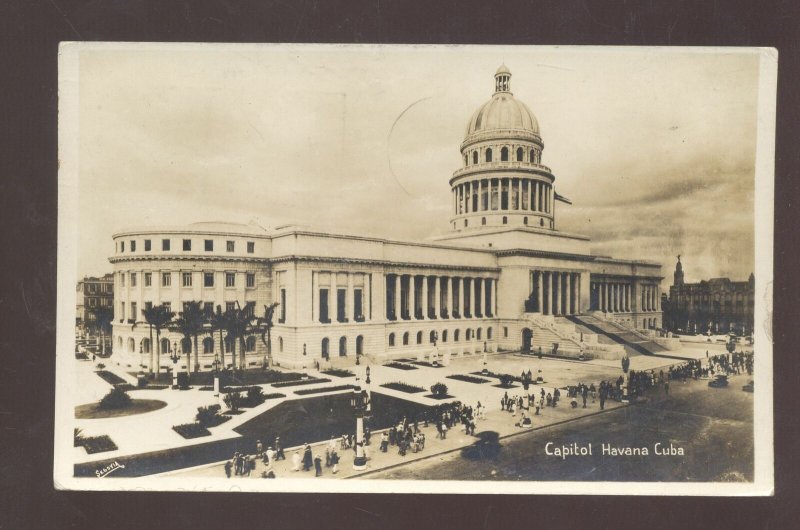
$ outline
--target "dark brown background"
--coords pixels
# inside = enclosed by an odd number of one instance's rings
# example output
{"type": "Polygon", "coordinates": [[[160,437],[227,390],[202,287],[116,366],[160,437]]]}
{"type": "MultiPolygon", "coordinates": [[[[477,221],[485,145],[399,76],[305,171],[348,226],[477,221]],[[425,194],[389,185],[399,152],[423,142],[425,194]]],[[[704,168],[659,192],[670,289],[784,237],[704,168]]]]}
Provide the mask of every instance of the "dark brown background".
{"type": "Polygon", "coordinates": [[[317,525],[350,527],[535,528],[783,528],[796,527],[798,437],[797,386],[800,376],[796,359],[798,268],[796,201],[798,188],[799,131],[798,70],[800,40],[797,1],[693,2],[689,0],[599,3],[571,0],[508,3],[501,7],[488,0],[465,2],[442,0],[425,2],[264,0],[214,2],[119,0],[6,0],[0,3],[0,198],[2,266],[0,300],[1,406],[0,528],[176,527],[221,528],[303,527],[317,525]],[[99,493],[57,492],[52,485],[56,271],[57,183],[57,45],[62,40],[268,42],[438,43],[770,46],[780,49],[777,127],[775,286],[775,368],[776,497],[750,499],[621,497],[336,495],[99,493]]]}

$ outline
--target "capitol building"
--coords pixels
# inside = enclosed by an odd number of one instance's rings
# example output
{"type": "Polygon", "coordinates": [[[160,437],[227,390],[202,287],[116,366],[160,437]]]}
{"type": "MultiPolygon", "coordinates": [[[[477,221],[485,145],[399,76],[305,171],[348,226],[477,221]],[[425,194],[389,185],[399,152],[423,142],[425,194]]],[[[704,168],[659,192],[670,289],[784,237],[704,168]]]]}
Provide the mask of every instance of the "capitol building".
{"type": "MultiPolygon", "coordinates": [[[[231,308],[253,302],[258,316],[266,305],[277,303],[271,333],[272,357],[276,365],[289,368],[354,364],[359,357],[376,363],[395,358],[450,358],[502,351],[533,351],[559,355],[619,358],[626,353],[652,353],[673,347],[655,331],[661,328],[661,265],[652,262],[592,255],[588,237],[558,230],[555,204],[569,201],[555,191],[555,172],[543,163],[545,146],[535,114],[512,94],[510,70],[502,65],[494,75],[494,93],[470,117],[460,146],[461,164],[450,177],[452,200],[448,234],[424,241],[403,241],[335,233],[292,226],[270,229],[230,223],[200,223],[176,227],[149,227],[121,231],[113,235],[114,312],[113,343],[116,362],[134,369],[149,369],[153,347],[142,310],[163,303],[179,314],[185,302],[200,302],[207,310],[231,308]]],[[[163,331],[160,367],[173,366],[166,358],[175,348],[190,349],[177,332],[163,331]]],[[[199,340],[200,369],[210,370],[220,343],[208,334],[199,340]]],[[[257,333],[246,340],[247,366],[262,366],[266,347],[257,333]]],[[[183,354],[178,368],[186,367],[183,354]]]]}

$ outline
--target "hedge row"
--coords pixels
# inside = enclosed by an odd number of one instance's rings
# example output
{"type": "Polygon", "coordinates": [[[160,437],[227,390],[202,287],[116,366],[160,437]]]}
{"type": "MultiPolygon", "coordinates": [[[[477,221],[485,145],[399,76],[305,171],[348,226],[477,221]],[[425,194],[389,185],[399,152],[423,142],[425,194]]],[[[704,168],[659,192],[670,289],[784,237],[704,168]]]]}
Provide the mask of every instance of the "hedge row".
{"type": "Polygon", "coordinates": [[[481,384],[491,382],[487,379],[471,376],[469,375],[456,374],[452,375],[446,376],[447,378],[456,380],[478,384],[481,384]]]}
{"type": "Polygon", "coordinates": [[[294,391],[295,394],[300,395],[305,395],[321,393],[337,391],[344,390],[351,390],[355,388],[355,385],[350,384],[346,385],[341,385],[337,386],[320,388],[312,389],[303,389],[294,391]]]}
{"type": "Polygon", "coordinates": [[[379,386],[391,389],[407,393],[417,393],[422,392],[426,390],[425,388],[401,382],[390,382],[379,386]]]}
{"type": "Polygon", "coordinates": [[[275,388],[279,388],[295,386],[299,386],[310,385],[312,384],[329,382],[332,380],[325,378],[310,378],[308,379],[303,379],[294,381],[290,381],[278,383],[274,383],[271,385],[275,388]]]}

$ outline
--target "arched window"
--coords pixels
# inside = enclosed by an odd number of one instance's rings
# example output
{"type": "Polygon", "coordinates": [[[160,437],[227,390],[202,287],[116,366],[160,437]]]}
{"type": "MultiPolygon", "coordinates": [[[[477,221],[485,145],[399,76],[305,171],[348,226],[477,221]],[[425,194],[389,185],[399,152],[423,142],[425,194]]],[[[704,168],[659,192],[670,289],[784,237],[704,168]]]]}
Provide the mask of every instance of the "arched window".
{"type": "Polygon", "coordinates": [[[251,336],[246,339],[246,351],[249,352],[254,352],[256,349],[256,341],[255,337],[251,336]]]}
{"type": "Polygon", "coordinates": [[[486,219],[484,216],[482,219],[482,223],[480,224],[485,225],[486,225],[486,219]]]}
{"type": "Polygon", "coordinates": [[[492,162],[492,150],[491,148],[487,148],[485,154],[485,158],[486,162],[492,162]]]}
{"type": "Polygon", "coordinates": [[[232,336],[229,335],[225,337],[224,341],[225,349],[225,353],[231,353],[233,349],[233,347],[235,340],[232,336]]]}
{"type": "Polygon", "coordinates": [[[458,342],[459,340],[460,330],[456,329],[454,332],[454,336],[453,340],[454,342],[458,342]]]}
{"type": "Polygon", "coordinates": [[[284,346],[284,342],[282,337],[280,337],[278,338],[279,348],[279,352],[283,352],[284,346]]]}
{"type": "Polygon", "coordinates": [[[346,336],[342,336],[339,340],[339,357],[343,357],[347,355],[347,340],[346,336]]]}
{"type": "Polygon", "coordinates": [[[540,226],[544,226],[544,219],[540,218],[540,226]]]}
{"type": "Polygon", "coordinates": [[[478,153],[477,151],[473,151],[473,164],[477,164],[478,162],[478,153]]]}
{"type": "Polygon", "coordinates": [[[135,342],[133,338],[129,338],[128,341],[128,351],[131,352],[135,352],[135,342]]]}
{"type": "Polygon", "coordinates": [[[193,352],[192,351],[192,344],[191,340],[187,338],[183,338],[181,341],[181,352],[185,354],[193,352]]]}
{"type": "Polygon", "coordinates": [[[526,215],[523,219],[523,221],[524,225],[528,225],[528,218],[526,215]]]}
{"type": "Polygon", "coordinates": [[[423,335],[422,331],[419,331],[416,336],[416,344],[421,344],[423,335]]]}
{"type": "Polygon", "coordinates": [[[364,338],[362,335],[358,335],[356,339],[356,354],[358,355],[362,355],[364,354],[363,349],[364,338]]]}
{"type": "Polygon", "coordinates": [[[502,224],[507,224],[507,220],[508,221],[506,216],[503,216],[502,220],[502,224]]]}
{"type": "Polygon", "coordinates": [[[326,337],[322,339],[321,344],[321,350],[322,358],[327,359],[329,358],[329,339],[326,337]]]}
{"type": "Polygon", "coordinates": [[[406,331],[403,335],[403,345],[405,346],[409,344],[409,333],[407,332],[406,331]]]}
{"type": "Polygon", "coordinates": [[[492,327],[488,327],[487,330],[487,340],[492,340],[493,333],[493,329],[492,327]]]}
{"type": "Polygon", "coordinates": [[[167,354],[171,352],[170,341],[166,338],[162,338],[161,341],[161,354],[167,354]]]}
{"type": "Polygon", "coordinates": [[[466,218],[464,221],[464,226],[467,227],[468,225],[468,221],[466,218]]]}
{"type": "Polygon", "coordinates": [[[508,149],[507,147],[503,147],[501,150],[501,161],[508,161],[509,153],[508,149]]]}
{"type": "Polygon", "coordinates": [[[389,347],[394,347],[395,345],[395,335],[394,333],[390,333],[388,339],[388,343],[389,347]]]}
{"type": "Polygon", "coordinates": [[[442,333],[442,342],[445,343],[447,342],[448,336],[448,330],[444,330],[442,333]]]}
{"type": "Polygon", "coordinates": [[[213,353],[214,351],[214,340],[208,337],[203,340],[203,353],[208,354],[213,353]]]}
{"type": "Polygon", "coordinates": [[[523,149],[520,146],[517,150],[517,154],[516,159],[518,161],[523,161],[524,155],[523,149]]]}
{"type": "Polygon", "coordinates": [[[481,340],[482,334],[482,328],[477,328],[476,336],[477,340],[481,340]]]}
{"type": "Polygon", "coordinates": [[[123,345],[123,340],[121,336],[119,337],[118,338],[118,346],[120,350],[122,349],[123,345]]]}
{"type": "Polygon", "coordinates": [[[532,148],[529,153],[529,161],[530,163],[534,163],[535,159],[534,151],[532,148]]]}
{"type": "Polygon", "coordinates": [[[465,340],[468,341],[472,339],[472,332],[471,328],[468,328],[466,331],[465,336],[465,340]]]}
{"type": "Polygon", "coordinates": [[[142,353],[151,353],[150,348],[150,340],[149,338],[143,338],[141,342],[142,353]]]}
{"type": "Polygon", "coordinates": [[[434,343],[436,339],[436,331],[434,330],[432,330],[429,335],[429,341],[430,343],[434,343]]]}

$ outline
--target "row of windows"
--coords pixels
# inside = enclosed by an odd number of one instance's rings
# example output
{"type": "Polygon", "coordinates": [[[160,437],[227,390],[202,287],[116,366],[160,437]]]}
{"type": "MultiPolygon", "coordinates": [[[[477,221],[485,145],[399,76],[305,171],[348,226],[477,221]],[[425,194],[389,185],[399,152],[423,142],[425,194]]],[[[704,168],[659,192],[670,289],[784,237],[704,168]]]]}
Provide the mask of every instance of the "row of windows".
{"type": "MultiPolygon", "coordinates": [[[[145,301],[141,314],[138,314],[138,306],[137,302],[131,302],[129,319],[133,320],[137,319],[144,320],[144,311],[151,309],[154,304],[150,301],[145,301]]],[[[214,312],[214,302],[203,302],[202,308],[205,314],[210,317],[214,312]]],[[[120,303],[120,322],[124,322],[126,318],[126,304],[124,301],[120,303]]],[[[234,311],[237,307],[236,301],[229,301],[225,303],[225,311],[234,311]]],[[[244,309],[249,316],[254,316],[254,304],[245,305],[244,309]]],[[[171,311],[171,302],[163,302],[162,305],[166,307],[168,311],[171,311]]],[[[185,311],[190,302],[183,302],[183,311],[185,311]]]]}
{"type": "MultiPolygon", "coordinates": [[[[528,153],[528,162],[533,163],[540,163],[540,154],[534,149],[530,149],[528,153]]],[[[509,161],[510,153],[509,149],[506,146],[500,149],[500,161],[509,161]]],[[[516,151],[516,161],[521,162],[525,161],[525,152],[522,147],[518,147],[516,151]]],[[[484,152],[484,162],[493,162],[493,152],[492,148],[487,148],[484,152]]],[[[479,164],[479,151],[475,149],[472,153],[472,164],[479,164]]],[[[465,157],[465,165],[469,165],[469,156],[468,153],[465,157]]]]}
{"type": "MultiPolygon", "coordinates": [[[[483,340],[482,335],[482,328],[478,328],[474,331],[470,328],[466,328],[465,341],[478,340],[483,340]]],[[[437,331],[433,330],[428,333],[428,343],[433,343],[439,341],[439,336],[437,331]]],[[[393,332],[388,335],[388,343],[389,347],[396,347],[396,334],[393,332]]],[[[410,332],[404,332],[402,336],[402,345],[405,346],[409,345],[410,337],[410,332]]],[[[460,338],[460,329],[453,330],[452,342],[459,342],[460,338]]],[[[448,330],[443,330],[441,334],[441,343],[448,343],[448,330]]],[[[489,326],[486,330],[486,340],[492,340],[493,334],[493,328],[489,326]]],[[[416,333],[416,344],[422,344],[424,335],[422,331],[416,333]]]]}
{"type": "MultiPolygon", "coordinates": [[[[217,345],[215,341],[209,337],[202,339],[202,353],[207,354],[213,354],[217,345]]],[[[193,352],[193,348],[192,341],[186,338],[182,338],[180,345],[180,351],[184,354],[188,354],[193,352]]],[[[168,338],[161,338],[161,355],[170,354],[174,349],[168,338]]],[[[251,336],[245,340],[245,352],[256,352],[256,341],[255,337],[251,336]]],[[[151,344],[149,338],[143,338],[140,343],[140,353],[151,353],[151,344]]],[[[233,340],[227,336],[223,339],[225,353],[231,353],[233,349],[233,340]]],[[[135,342],[133,338],[128,338],[128,352],[135,352],[135,342]]],[[[123,337],[118,337],[118,346],[121,348],[123,344],[123,337]]],[[[175,346],[178,346],[176,341],[175,346]]]]}
{"type": "MultiPolygon", "coordinates": [[[[508,224],[508,217],[503,215],[502,220],[502,224],[504,225],[508,224]]],[[[523,223],[525,226],[529,225],[529,220],[526,215],[523,219],[523,223]]],[[[481,225],[485,226],[487,222],[485,217],[481,217],[481,225]]],[[[540,227],[544,227],[545,223],[543,218],[538,219],[540,223],[540,227]]],[[[468,227],[468,219],[464,219],[464,227],[468,227]]],[[[549,223],[551,229],[553,226],[553,222],[552,219],[549,223]]],[[[453,228],[456,229],[456,222],[453,222],[453,228]]]]}
{"type": "MultiPolygon", "coordinates": [[[[214,249],[214,240],[208,239],[204,239],[204,250],[211,253],[214,249]]],[[[182,239],[182,251],[192,251],[192,239],[182,239]]],[[[171,251],[171,239],[162,239],[162,251],[171,251]]],[[[235,241],[231,240],[226,240],[226,252],[235,252],[235,241]]],[[[148,252],[152,250],[151,239],[144,239],[144,251],[148,252]]],[[[130,252],[136,252],[137,244],[137,240],[129,240],[129,246],[130,252]]],[[[255,247],[255,242],[247,241],[247,253],[254,253],[255,247]]],[[[120,241],[119,246],[119,252],[125,252],[125,241],[120,241]]]]}
{"type": "MultiPolygon", "coordinates": [[[[211,272],[203,272],[203,287],[209,288],[213,288],[215,284],[215,273],[211,272]]],[[[193,283],[193,273],[189,272],[181,272],[182,287],[192,287],[193,283]]],[[[232,272],[225,272],[225,286],[231,288],[236,286],[236,273],[232,272]]],[[[161,283],[162,287],[170,287],[172,283],[172,272],[163,272],[161,275],[161,283]]],[[[255,288],[255,273],[246,273],[246,288],[255,288]]],[[[143,273],[145,287],[152,287],[152,272],[143,273]]],[[[130,276],[130,287],[137,287],[137,273],[131,271],[130,276]]],[[[126,279],[126,273],[120,273],[120,285],[125,288],[126,279]]]]}

